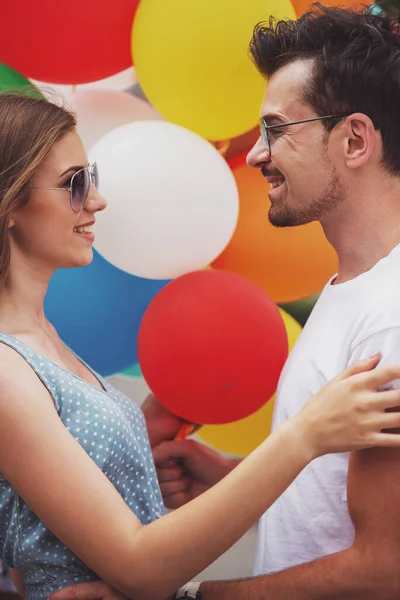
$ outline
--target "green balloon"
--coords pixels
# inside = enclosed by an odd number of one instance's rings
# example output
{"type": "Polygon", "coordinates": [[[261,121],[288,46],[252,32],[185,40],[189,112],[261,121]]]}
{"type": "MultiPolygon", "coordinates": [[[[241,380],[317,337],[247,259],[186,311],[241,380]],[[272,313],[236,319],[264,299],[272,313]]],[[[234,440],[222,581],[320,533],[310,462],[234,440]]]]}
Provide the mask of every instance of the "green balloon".
{"type": "Polygon", "coordinates": [[[132,377],[141,377],[142,375],[139,364],[135,364],[129,367],[125,370],[121,372],[124,375],[132,377]]]}
{"type": "Polygon", "coordinates": [[[295,319],[299,322],[300,325],[304,327],[304,326],[320,295],[319,293],[313,296],[303,299],[299,300],[295,302],[284,304],[280,304],[280,307],[288,313],[295,319]]]}
{"type": "Polygon", "coordinates": [[[35,98],[44,98],[39,89],[35,86],[25,77],[13,69],[2,63],[0,63],[0,92],[6,92],[20,94],[35,98]]]}

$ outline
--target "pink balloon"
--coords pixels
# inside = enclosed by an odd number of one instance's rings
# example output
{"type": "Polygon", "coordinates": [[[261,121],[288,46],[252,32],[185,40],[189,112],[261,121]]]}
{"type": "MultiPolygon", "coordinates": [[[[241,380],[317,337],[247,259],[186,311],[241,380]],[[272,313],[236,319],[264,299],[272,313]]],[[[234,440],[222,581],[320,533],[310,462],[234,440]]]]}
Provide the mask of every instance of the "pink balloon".
{"type": "Polygon", "coordinates": [[[63,92],[66,106],[78,115],[78,132],[82,139],[86,149],[90,149],[101,137],[116,127],[136,121],[149,120],[163,120],[160,114],[146,101],[124,92],[101,89],[78,89],[74,91],[63,92]]]}

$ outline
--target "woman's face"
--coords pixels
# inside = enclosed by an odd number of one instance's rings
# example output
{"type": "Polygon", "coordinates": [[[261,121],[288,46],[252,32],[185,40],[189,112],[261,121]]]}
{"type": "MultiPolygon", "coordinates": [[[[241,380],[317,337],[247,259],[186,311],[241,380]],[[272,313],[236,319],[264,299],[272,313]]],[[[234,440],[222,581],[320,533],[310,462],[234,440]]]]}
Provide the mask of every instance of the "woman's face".
{"type": "MultiPolygon", "coordinates": [[[[35,268],[53,271],[59,268],[65,268],[88,265],[93,257],[93,237],[87,228],[82,232],[81,226],[93,227],[96,212],[106,208],[106,201],[91,183],[87,204],[78,214],[72,210],[70,202],[70,192],[62,190],[32,189],[28,202],[10,218],[9,231],[11,238],[11,266],[16,256],[34,264],[35,268]]],[[[88,166],[88,159],[80,138],[75,129],[65,135],[60,141],[55,144],[33,179],[31,188],[70,188],[72,177],[77,170],[88,166]]]]}

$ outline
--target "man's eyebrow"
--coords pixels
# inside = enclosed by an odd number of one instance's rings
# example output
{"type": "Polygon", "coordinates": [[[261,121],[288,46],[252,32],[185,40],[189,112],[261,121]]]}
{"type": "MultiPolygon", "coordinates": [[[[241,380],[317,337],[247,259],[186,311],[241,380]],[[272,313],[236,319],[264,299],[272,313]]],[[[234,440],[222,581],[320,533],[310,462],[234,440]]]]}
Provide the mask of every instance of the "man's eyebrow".
{"type": "Polygon", "coordinates": [[[277,123],[275,122],[282,123],[284,122],[283,118],[280,115],[273,113],[268,113],[260,117],[268,124],[270,124],[270,122],[277,123]]]}

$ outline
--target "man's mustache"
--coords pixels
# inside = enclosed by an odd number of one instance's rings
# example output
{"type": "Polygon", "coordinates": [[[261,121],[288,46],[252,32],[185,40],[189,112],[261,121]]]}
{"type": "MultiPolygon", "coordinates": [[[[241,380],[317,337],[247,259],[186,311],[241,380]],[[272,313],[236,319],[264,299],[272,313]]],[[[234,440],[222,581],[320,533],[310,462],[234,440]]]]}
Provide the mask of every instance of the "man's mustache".
{"type": "Polygon", "coordinates": [[[282,174],[277,170],[276,169],[272,170],[269,169],[265,166],[264,165],[261,169],[261,171],[264,177],[270,177],[275,176],[284,178],[282,174]]]}

